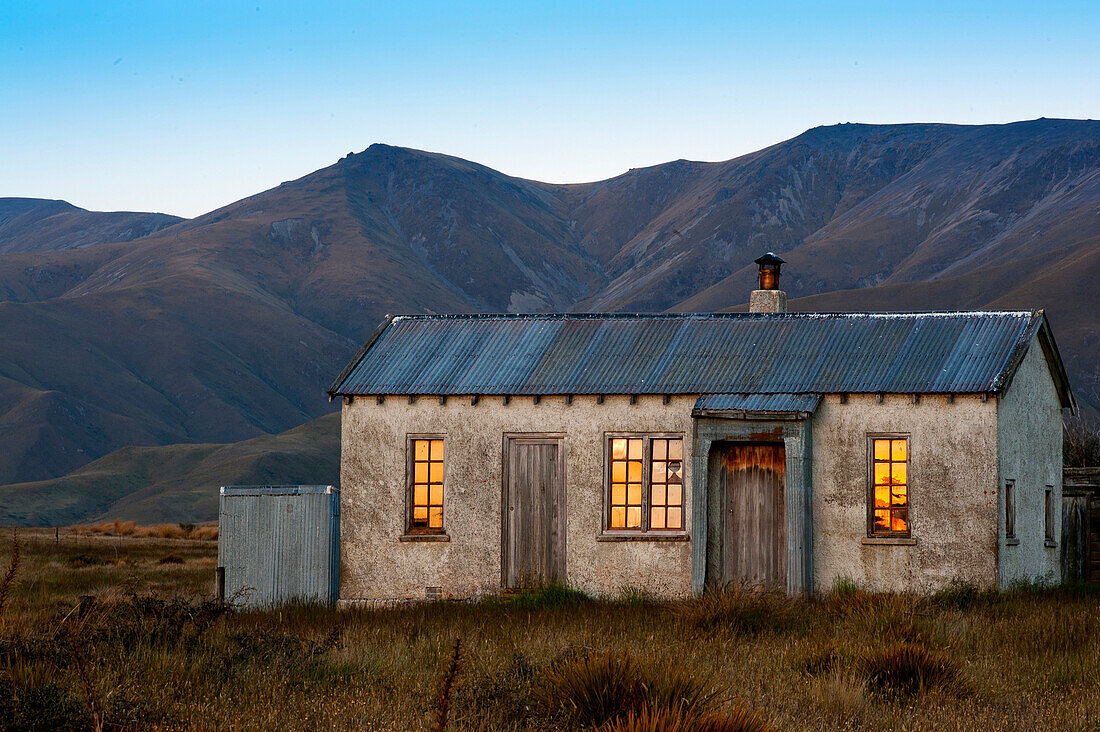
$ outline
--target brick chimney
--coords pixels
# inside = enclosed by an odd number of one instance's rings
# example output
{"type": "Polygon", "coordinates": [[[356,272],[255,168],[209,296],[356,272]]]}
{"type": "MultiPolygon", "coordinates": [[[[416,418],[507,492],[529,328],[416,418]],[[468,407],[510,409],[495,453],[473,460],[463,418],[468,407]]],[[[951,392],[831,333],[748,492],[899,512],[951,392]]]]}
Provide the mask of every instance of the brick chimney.
{"type": "Polygon", "coordinates": [[[786,293],[778,289],[778,284],[781,265],[786,262],[772,252],[767,253],[754,261],[759,267],[759,288],[751,292],[749,312],[754,313],[786,313],[786,293]]]}

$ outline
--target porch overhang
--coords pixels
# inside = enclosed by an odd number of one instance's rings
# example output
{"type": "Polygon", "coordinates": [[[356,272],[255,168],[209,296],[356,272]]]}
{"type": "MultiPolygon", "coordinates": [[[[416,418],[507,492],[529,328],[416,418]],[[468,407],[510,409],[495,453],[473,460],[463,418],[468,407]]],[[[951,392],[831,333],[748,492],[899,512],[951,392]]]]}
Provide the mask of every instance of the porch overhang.
{"type": "Polygon", "coordinates": [[[815,412],[822,398],[821,394],[800,394],[790,393],[768,394],[745,394],[710,394],[699,397],[692,411],[692,417],[701,418],[773,421],[778,420],[803,420],[815,412]]]}

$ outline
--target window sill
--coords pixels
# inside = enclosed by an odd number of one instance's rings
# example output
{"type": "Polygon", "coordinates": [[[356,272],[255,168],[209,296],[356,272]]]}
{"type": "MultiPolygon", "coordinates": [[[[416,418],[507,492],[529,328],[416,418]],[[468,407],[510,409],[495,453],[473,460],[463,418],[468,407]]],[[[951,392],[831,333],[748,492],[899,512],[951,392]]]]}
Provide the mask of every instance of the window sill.
{"type": "Polygon", "coordinates": [[[597,541],[602,542],[623,542],[630,541],[653,542],[685,542],[690,541],[690,535],[685,533],[659,533],[653,532],[651,533],[604,533],[597,536],[597,541]]]}
{"type": "Polygon", "coordinates": [[[1049,548],[1053,548],[1058,546],[1058,542],[1051,540],[1045,540],[1044,545],[1045,547],[1049,548]]]}
{"type": "Polygon", "coordinates": [[[1006,546],[1016,546],[1020,544],[1020,540],[1017,538],[1006,538],[1004,542],[1006,546]]]}
{"type": "Polygon", "coordinates": [[[915,546],[917,542],[916,538],[906,537],[864,537],[860,540],[862,545],[879,546],[915,546]]]}
{"type": "Polygon", "coordinates": [[[399,536],[399,541],[404,542],[448,542],[451,540],[449,534],[407,534],[399,536]]]}

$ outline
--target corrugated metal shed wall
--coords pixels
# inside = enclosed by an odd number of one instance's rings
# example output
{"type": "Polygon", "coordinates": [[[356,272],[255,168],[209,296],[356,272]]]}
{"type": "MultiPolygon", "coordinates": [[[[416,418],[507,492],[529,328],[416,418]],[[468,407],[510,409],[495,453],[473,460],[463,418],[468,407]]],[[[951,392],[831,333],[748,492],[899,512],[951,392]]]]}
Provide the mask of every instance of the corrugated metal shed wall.
{"type": "Polygon", "coordinates": [[[296,600],[334,603],[338,598],[339,560],[339,491],[331,486],[228,486],[221,488],[219,506],[219,567],[225,567],[225,599],[247,606],[266,606],[296,600]]]}
{"type": "Polygon", "coordinates": [[[661,314],[657,315],[399,316],[387,327],[331,393],[356,395],[565,394],[851,393],[978,393],[996,391],[1017,347],[1033,335],[1043,316],[1035,311],[933,313],[661,314]]]}

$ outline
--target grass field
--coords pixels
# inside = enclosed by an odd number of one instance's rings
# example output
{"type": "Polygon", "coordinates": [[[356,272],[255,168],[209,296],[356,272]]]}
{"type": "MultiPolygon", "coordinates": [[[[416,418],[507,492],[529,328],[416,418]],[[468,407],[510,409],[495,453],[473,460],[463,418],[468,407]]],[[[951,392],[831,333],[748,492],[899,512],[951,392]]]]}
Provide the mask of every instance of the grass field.
{"type": "MultiPolygon", "coordinates": [[[[960,587],[927,599],[870,595],[848,586],[809,602],[737,592],[674,604],[649,602],[641,594],[597,602],[561,588],[508,599],[339,611],[303,605],[265,612],[226,611],[209,601],[216,561],[216,541],[81,534],[21,529],[19,565],[0,614],[0,724],[21,729],[130,729],[436,729],[445,705],[448,730],[572,729],[649,730],[817,729],[1100,730],[1100,596],[1087,588],[1035,589],[992,595],[960,587]]],[[[11,537],[0,535],[0,573],[9,566],[11,537]]]]}

